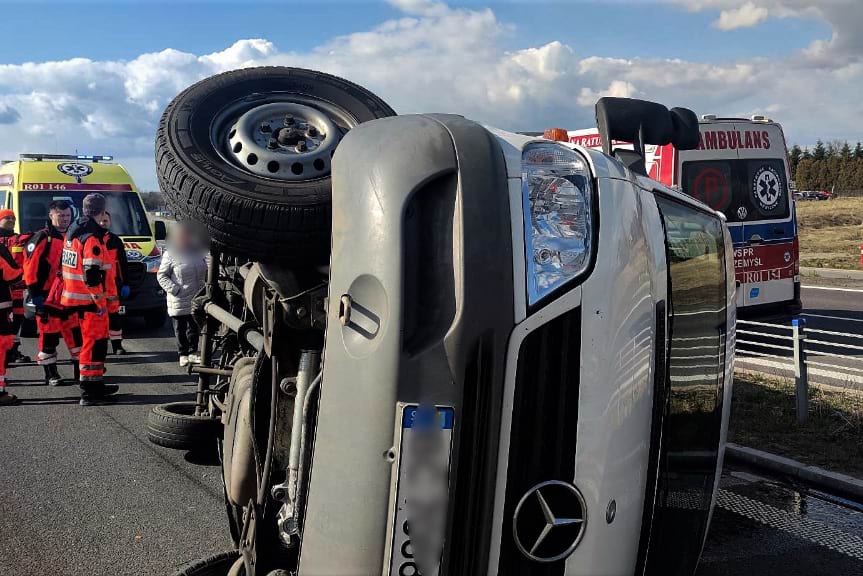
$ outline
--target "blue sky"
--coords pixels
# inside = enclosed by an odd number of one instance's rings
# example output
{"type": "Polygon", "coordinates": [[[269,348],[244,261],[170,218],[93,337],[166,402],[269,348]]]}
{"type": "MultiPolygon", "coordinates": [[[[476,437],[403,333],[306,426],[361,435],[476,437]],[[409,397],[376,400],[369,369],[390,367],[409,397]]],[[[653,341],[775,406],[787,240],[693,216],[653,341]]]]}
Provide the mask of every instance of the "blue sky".
{"type": "Polygon", "coordinates": [[[638,97],[723,115],[768,114],[782,123],[789,141],[809,145],[817,139],[863,140],[863,125],[855,121],[863,112],[863,0],[695,0],[482,2],[478,0],[395,0],[368,2],[345,0],[219,1],[7,2],[0,0],[3,17],[0,56],[0,158],[11,158],[21,152],[109,153],[125,163],[143,189],[156,187],[152,155],[154,130],[164,106],[184,87],[207,76],[230,69],[260,65],[298,66],[323,70],[364,85],[389,102],[399,113],[452,112],[509,130],[540,130],[548,126],[591,127],[595,100],[604,95],[638,97]]]}
{"type": "MultiPolygon", "coordinates": [[[[132,59],[142,53],[172,48],[197,54],[214,52],[239,39],[265,37],[283,50],[299,50],[317,45],[331,37],[363,30],[400,15],[398,9],[384,2],[317,0],[208,2],[185,0],[172,1],[52,2],[38,0],[22,3],[4,2],[2,62],[7,64],[84,57],[94,59],[132,59]]],[[[518,2],[449,2],[449,6],[474,8],[491,7],[500,20],[517,27],[505,42],[506,48],[517,49],[558,40],[572,47],[579,54],[627,58],[641,56],[695,59],[706,62],[722,62],[744,57],[776,57],[806,46],[816,39],[829,35],[830,27],[816,20],[786,19],[766,21],[762,26],[726,32],[710,27],[717,11],[692,12],[677,6],[652,2],[620,2],[571,0],[547,1],[525,0],[518,2]]]]}

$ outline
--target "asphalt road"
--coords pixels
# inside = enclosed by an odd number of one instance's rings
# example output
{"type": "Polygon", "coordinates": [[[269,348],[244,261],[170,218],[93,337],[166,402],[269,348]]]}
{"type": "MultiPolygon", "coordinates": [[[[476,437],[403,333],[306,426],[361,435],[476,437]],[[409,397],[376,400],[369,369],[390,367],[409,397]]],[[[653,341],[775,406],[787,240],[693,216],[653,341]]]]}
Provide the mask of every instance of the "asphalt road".
{"type": "MultiPolygon", "coordinates": [[[[184,453],[153,446],[146,440],[145,419],[150,405],[192,397],[193,380],[177,368],[170,331],[166,328],[153,338],[140,331],[127,331],[129,356],[108,359],[109,377],[123,389],[116,406],[83,408],[77,405],[77,389],[40,387],[40,370],[34,366],[11,368],[10,378],[19,384],[12,389],[25,403],[0,411],[0,576],[168,576],[182,564],[230,547],[218,469],[213,463],[189,462],[184,453]]],[[[738,470],[727,470],[698,576],[717,576],[726,574],[812,576],[822,574],[863,575],[863,505],[839,501],[738,470]]],[[[60,369],[67,375],[72,370],[67,364],[60,369]]]]}
{"type": "Polygon", "coordinates": [[[745,575],[750,576],[863,576],[863,503],[855,503],[743,469],[726,466],[710,529],[699,567],[697,576],[745,575]]]}
{"type": "MultiPolygon", "coordinates": [[[[0,576],[74,576],[170,575],[180,564],[230,547],[218,467],[187,462],[184,453],[154,446],[146,439],[145,416],[153,404],[193,398],[192,379],[177,367],[171,330],[166,326],[157,336],[144,339],[142,329],[128,333],[127,347],[133,354],[108,359],[108,381],[121,385],[121,395],[114,406],[80,408],[76,387],[33,386],[41,382],[41,369],[35,366],[12,368],[9,372],[13,392],[23,399],[22,405],[0,409],[0,576]]],[[[25,340],[26,352],[33,356],[34,340],[25,340]]],[[[71,376],[71,365],[62,365],[61,373],[71,376]]]]}

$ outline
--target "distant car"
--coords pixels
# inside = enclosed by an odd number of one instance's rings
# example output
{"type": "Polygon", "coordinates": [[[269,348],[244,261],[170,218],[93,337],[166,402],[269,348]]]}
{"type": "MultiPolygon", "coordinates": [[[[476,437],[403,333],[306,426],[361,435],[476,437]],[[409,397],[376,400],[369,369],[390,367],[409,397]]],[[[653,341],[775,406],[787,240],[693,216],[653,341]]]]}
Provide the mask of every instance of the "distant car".
{"type": "Polygon", "coordinates": [[[834,197],[833,193],[826,191],[803,191],[795,194],[795,199],[806,200],[829,200],[834,197]],[[797,196],[799,193],[799,197],[797,196]]]}

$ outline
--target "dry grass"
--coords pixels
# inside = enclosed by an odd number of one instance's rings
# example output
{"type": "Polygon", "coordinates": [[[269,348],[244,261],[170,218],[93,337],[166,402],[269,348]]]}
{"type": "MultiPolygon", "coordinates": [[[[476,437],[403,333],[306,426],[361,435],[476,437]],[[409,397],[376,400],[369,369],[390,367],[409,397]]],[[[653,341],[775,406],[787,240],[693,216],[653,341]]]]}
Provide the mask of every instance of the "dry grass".
{"type": "Polygon", "coordinates": [[[793,382],[786,379],[772,379],[748,375],[735,377],[729,440],[739,444],[789,457],[805,463],[863,478],[863,392],[851,389],[843,390],[810,387],[810,400],[809,421],[805,426],[798,426],[796,419],[796,408],[793,382]]]}
{"type": "Polygon", "coordinates": [[[801,265],[811,267],[841,268],[857,270],[861,269],[859,248],[863,241],[863,198],[841,198],[829,201],[805,201],[796,203],[800,240],[801,265]]]}

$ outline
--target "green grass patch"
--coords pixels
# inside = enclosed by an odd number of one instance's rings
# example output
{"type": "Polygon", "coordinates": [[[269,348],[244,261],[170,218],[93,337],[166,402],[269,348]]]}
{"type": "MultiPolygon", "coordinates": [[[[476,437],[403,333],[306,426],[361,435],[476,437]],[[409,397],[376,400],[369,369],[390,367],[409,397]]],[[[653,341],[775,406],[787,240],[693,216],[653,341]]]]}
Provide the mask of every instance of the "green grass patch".
{"type": "Polygon", "coordinates": [[[799,234],[801,266],[861,270],[859,247],[863,242],[863,198],[843,198],[827,201],[805,201],[796,203],[799,234]]]}
{"type": "Polygon", "coordinates": [[[774,379],[746,375],[735,378],[729,434],[729,441],[745,446],[766,451],[830,470],[863,478],[863,393],[855,390],[826,389],[811,385],[809,419],[806,425],[801,426],[797,424],[794,382],[786,379],[774,379]]]}

